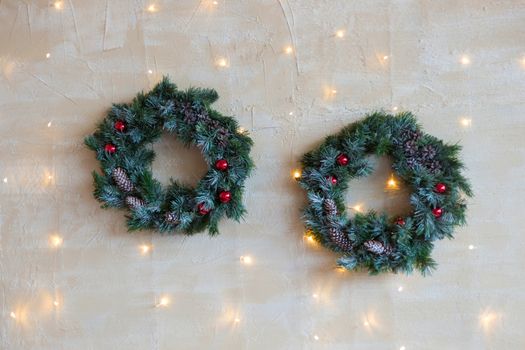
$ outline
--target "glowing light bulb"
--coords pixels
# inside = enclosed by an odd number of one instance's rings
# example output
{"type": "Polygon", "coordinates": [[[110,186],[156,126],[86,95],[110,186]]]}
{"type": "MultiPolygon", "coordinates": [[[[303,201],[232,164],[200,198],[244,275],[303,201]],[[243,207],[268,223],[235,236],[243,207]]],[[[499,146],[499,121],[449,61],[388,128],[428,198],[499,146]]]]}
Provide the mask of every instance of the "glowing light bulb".
{"type": "Polygon", "coordinates": [[[318,335],[314,335],[313,339],[314,338],[317,342],[319,340],[319,336],[318,335]]]}
{"type": "Polygon", "coordinates": [[[305,237],[309,244],[310,243],[314,243],[316,242],[314,236],[310,234],[307,234],[305,237]]]}
{"type": "Polygon", "coordinates": [[[371,324],[367,321],[364,321],[363,324],[365,327],[369,327],[370,325],[371,324]]]}
{"type": "Polygon", "coordinates": [[[10,312],[10,317],[14,319],[16,319],[16,317],[17,317],[15,312],[11,311],[13,312],[10,312]]]}
{"type": "Polygon", "coordinates": [[[53,7],[58,10],[62,10],[63,8],[63,2],[61,1],[56,1],[53,3],[53,7]]]}
{"type": "Polygon", "coordinates": [[[337,30],[335,34],[337,36],[335,37],[342,38],[345,36],[345,31],[341,29],[342,30],[337,30]]]}
{"type": "Polygon", "coordinates": [[[145,244],[140,246],[141,253],[144,255],[148,253],[149,251],[150,253],[151,247],[151,246],[145,244]]]}
{"type": "Polygon", "coordinates": [[[236,317],[234,320],[234,323],[238,324],[238,322],[239,324],[241,320],[240,319],[240,318],[236,317]]]}
{"type": "Polygon", "coordinates": [[[472,124],[472,120],[473,119],[464,117],[460,119],[460,123],[463,127],[467,128],[471,126],[472,124]]]}
{"type": "Polygon", "coordinates": [[[220,67],[224,68],[228,67],[228,61],[224,58],[219,58],[217,61],[217,65],[220,67]]]}
{"type": "Polygon", "coordinates": [[[363,205],[361,204],[357,204],[352,207],[350,208],[352,209],[359,213],[363,211],[363,205]]]}
{"type": "Polygon", "coordinates": [[[57,248],[61,246],[63,243],[63,238],[57,235],[53,236],[51,236],[50,239],[51,245],[52,245],[57,248]]]}
{"type": "Polygon", "coordinates": [[[293,51],[294,51],[292,46],[286,46],[284,50],[286,54],[290,54],[289,55],[293,53],[293,51]]]}
{"type": "Polygon", "coordinates": [[[470,58],[468,57],[470,56],[464,55],[463,55],[460,60],[461,64],[464,65],[469,65],[471,62],[470,58]]]}
{"type": "Polygon", "coordinates": [[[384,61],[386,61],[390,58],[389,57],[388,55],[384,55],[383,58],[384,61]]]}
{"type": "Polygon", "coordinates": [[[3,180],[4,183],[7,183],[8,182],[8,178],[6,176],[3,180]]]}
{"type": "Polygon", "coordinates": [[[170,301],[168,297],[162,297],[156,305],[156,307],[165,307],[169,305],[170,301]]]}
{"type": "Polygon", "coordinates": [[[469,251],[470,250],[474,250],[475,248],[475,246],[471,244],[468,246],[469,251]]]}
{"type": "Polygon", "coordinates": [[[50,121],[47,123],[47,127],[50,128],[52,125],[52,121],[50,121]]]}
{"type": "Polygon", "coordinates": [[[212,4],[214,5],[218,5],[219,4],[218,1],[213,1],[212,4]]]}
{"type": "Polygon", "coordinates": [[[403,286],[399,286],[397,290],[399,291],[397,292],[402,292],[403,290],[403,286]]]}
{"type": "Polygon", "coordinates": [[[396,106],[395,105],[392,109],[394,112],[398,110],[398,107],[396,106]]]}
{"type": "Polygon", "coordinates": [[[300,170],[294,170],[293,173],[293,177],[295,180],[299,180],[300,179],[302,174],[300,170]]]}
{"type": "Polygon", "coordinates": [[[241,256],[240,259],[241,263],[245,264],[246,265],[251,265],[253,261],[251,257],[251,256],[246,255],[248,256],[241,256]]]}
{"type": "Polygon", "coordinates": [[[391,176],[387,182],[386,187],[390,190],[395,190],[399,189],[399,188],[398,184],[393,175],[391,175],[391,176]]]}
{"type": "Polygon", "coordinates": [[[401,350],[406,350],[406,347],[404,346],[402,346],[398,349],[401,350]]]}
{"type": "Polygon", "coordinates": [[[51,56],[51,54],[50,53],[46,53],[45,57],[48,58],[52,57],[51,56]]]}
{"type": "Polygon", "coordinates": [[[153,72],[150,68],[148,71],[148,74],[153,74],[153,72]]]}
{"type": "Polygon", "coordinates": [[[292,111],[288,113],[290,114],[288,115],[293,116],[294,114],[294,112],[292,111]]]}
{"type": "Polygon", "coordinates": [[[158,9],[156,5],[155,4],[151,4],[147,7],[147,11],[153,13],[158,11],[158,9]]]}
{"type": "Polygon", "coordinates": [[[331,92],[333,95],[337,94],[338,91],[336,89],[332,89],[331,92]]]}
{"type": "Polygon", "coordinates": [[[318,299],[319,297],[320,296],[316,293],[315,293],[311,296],[315,299],[318,299]]]}
{"type": "Polygon", "coordinates": [[[53,303],[54,306],[57,307],[59,306],[59,303],[56,299],[53,303]]]}

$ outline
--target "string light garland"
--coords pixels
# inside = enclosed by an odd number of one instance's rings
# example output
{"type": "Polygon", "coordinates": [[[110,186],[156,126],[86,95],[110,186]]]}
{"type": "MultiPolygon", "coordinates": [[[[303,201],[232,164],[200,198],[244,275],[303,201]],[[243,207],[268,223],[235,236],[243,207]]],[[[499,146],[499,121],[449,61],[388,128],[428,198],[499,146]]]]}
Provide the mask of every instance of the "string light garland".
{"type": "MultiPolygon", "coordinates": [[[[472,192],[467,179],[461,174],[462,164],[459,157],[460,145],[449,145],[430,135],[423,133],[414,116],[408,112],[392,115],[378,112],[369,115],[359,121],[345,127],[339,134],[330,136],[316,149],[304,155],[302,159],[302,172],[298,182],[308,193],[308,204],[303,213],[307,230],[324,246],[343,255],[338,261],[339,266],[352,270],[363,268],[374,274],[382,272],[412,272],[415,268],[425,275],[437,265],[431,257],[434,241],[447,237],[452,238],[454,227],[465,223],[466,204],[462,195],[471,196],[472,192]],[[366,156],[371,153],[381,156],[387,155],[393,159],[392,169],[402,181],[414,189],[409,199],[414,211],[410,214],[391,218],[371,211],[365,214],[360,213],[359,207],[355,206],[356,216],[352,219],[347,219],[343,198],[348,180],[370,174],[372,169],[366,156]]],[[[398,188],[398,181],[392,177],[387,181],[387,188],[398,188]]]]}
{"type": "Polygon", "coordinates": [[[162,232],[181,232],[189,234],[206,230],[212,235],[217,234],[219,220],[224,216],[239,221],[245,212],[242,197],[245,179],[249,176],[254,165],[249,155],[253,142],[247,135],[236,133],[238,126],[234,118],[224,116],[209,106],[218,99],[217,91],[210,89],[191,88],[185,91],[178,90],[166,77],[147,94],[139,93],[131,104],[115,104],[94,134],[85,138],[85,144],[94,151],[101,165],[102,174],[93,171],[95,198],[103,203],[102,207],[128,208],[128,230],[153,229],[162,232]],[[172,180],[166,189],[153,177],[151,167],[155,152],[147,147],[161,136],[163,130],[175,135],[185,144],[199,147],[209,169],[194,189],[172,180]]]}

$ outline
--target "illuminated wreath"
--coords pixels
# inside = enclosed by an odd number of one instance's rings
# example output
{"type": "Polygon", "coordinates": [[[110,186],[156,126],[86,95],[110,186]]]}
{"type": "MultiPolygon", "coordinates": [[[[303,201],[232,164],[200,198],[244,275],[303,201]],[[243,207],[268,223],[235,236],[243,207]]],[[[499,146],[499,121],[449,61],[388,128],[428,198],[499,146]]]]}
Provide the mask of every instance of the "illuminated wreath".
{"type": "Polygon", "coordinates": [[[463,166],[458,157],[461,146],[444,144],[441,140],[422,132],[414,116],[410,113],[401,113],[395,116],[382,113],[374,113],[346,127],[337,135],[328,137],[318,148],[304,155],[302,159],[302,173],[297,179],[308,194],[308,205],[304,211],[304,219],[311,236],[325,246],[344,255],[338,261],[339,265],[349,270],[365,268],[371,273],[402,271],[408,273],[418,268],[424,275],[436,266],[431,256],[434,241],[445,237],[452,238],[454,226],[465,224],[466,205],[462,195],[472,196],[469,183],[461,173],[463,166]],[[351,221],[346,215],[343,197],[348,180],[370,174],[372,169],[366,157],[368,154],[387,155],[393,159],[392,169],[413,191],[409,199],[414,211],[409,215],[391,218],[371,211],[365,214],[357,214],[351,221]]]}
{"type": "Polygon", "coordinates": [[[85,139],[85,144],[94,151],[101,164],[102,174],[93,172],[95,190],[94,195],[106,207],[129,208],[128,230],[151,229],[167,232],[181,231],[189,234],[207,229],[211,235],[218,233],[218,222],[224,216],[238,221],[246,211],[242,203],[243,184],[253,168],[253,163],[249,156],[252,141],[244,132],[240,132],[235,118],[224,116],[209,107],[219,97],[213,89],[192,88],[181,92],[168,78],[164,79],[147,94],[139,93],[131,104],[115,104],[94,134],[85,139]],[[152,176],[151,165],[156,154],[149,146],[160,137],[163,131],[173,134],[186,144],[199,146],[209,169],[194,189],[173,181],[165,188],[152,176]]]}

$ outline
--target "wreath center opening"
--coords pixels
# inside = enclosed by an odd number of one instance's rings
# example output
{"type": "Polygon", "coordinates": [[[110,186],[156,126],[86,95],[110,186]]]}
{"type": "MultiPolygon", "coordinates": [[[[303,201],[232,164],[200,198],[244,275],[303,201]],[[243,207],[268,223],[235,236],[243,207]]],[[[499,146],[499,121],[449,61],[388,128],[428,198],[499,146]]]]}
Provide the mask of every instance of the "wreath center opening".
{"type": "Polygon", "coordinates": [[[156,154],[152,164],[152,170],[153,176],[165,186],[169,185],[171,179],[178,181],[189,186],[196,187],[200,179],[206,174],[208,167],[199,148],[193,145],[189,146],[184,145],[175,135],[165,132],[159,140],[152,145],[153,149],[156,154]]]}
{"type": "Polygon", "coordinates": [[[412,208],[410,201],[411,188],[396,174],[392,168],[392,159],[387,156],[383,156],[369,155],[367,158],[374,170],[370,175],[350,180],[348,184],[349,189],[345,193],[344,199],[346,204],[348,216],[352,218],[358,213],[365,213],[370,210],[374,210],[379,214],[385,214],[391,217],[406,215],[412,212],[412,208]]]}

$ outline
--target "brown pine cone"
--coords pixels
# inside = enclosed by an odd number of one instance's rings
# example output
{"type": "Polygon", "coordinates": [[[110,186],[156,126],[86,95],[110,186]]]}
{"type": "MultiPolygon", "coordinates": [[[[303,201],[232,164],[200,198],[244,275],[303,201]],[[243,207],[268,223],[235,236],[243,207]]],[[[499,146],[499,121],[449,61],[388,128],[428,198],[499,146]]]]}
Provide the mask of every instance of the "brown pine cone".
{"type": "Polygon", "coordinates": [[[352,242],[348,239],[347,235],[337,228],[333,227],[329,229],[329,236],[332,242],[336,244],[341,250],[346,251],[350,251],[352,248],[352,242]]]}
{"type": "Polygon", "coordinates": [[[165,218],[167,222],[173,225],[177,225],[180,221],[179,221],[178,217],[175,212],[168,212],[165,214],[165,218]]]}
{"type": "Polygon", "coordinates": [[[334,216],[337,215],[337,207],[335,201],[332,199],[325,199],[323,203],[323,205],[326,215],[330,216],[334,216]]]}
{"type": "Polygon", "coordinates": [[[134,210],[144,205],[145,203],[143,200],[138,198],[134,196],[127,196],[125,199],[125,201],[129,208],[130,208],[134,210]]]}
{"type": "Polygon", "coordinates": [[[116,167],[112,172],[112,177],[114,181],[121,191],[126,192],[131,192],[134,188],[133,184],[124,169],[120,167],[116,167]]]}
{"type": "Polygon", "coordinates": [[[363,244],[367,250],[375,254],[380,255],[389,255],[391,254],[393,250],[391,246],[387,246],[382,243],[382,242],[375,240],[368,240],[363,244]]]}

